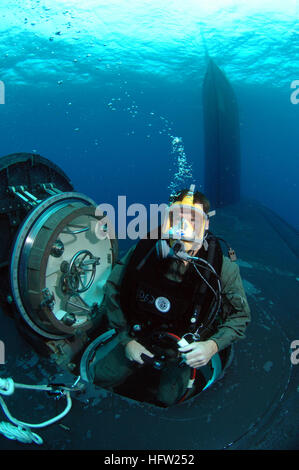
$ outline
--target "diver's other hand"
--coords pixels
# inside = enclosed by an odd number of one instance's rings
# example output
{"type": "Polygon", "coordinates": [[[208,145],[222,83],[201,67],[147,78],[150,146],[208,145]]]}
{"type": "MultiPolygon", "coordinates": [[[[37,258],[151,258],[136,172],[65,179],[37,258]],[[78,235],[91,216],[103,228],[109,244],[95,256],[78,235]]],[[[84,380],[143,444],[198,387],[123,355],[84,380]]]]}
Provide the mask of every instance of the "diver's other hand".
{"type": "Polygon", "coordinates": [[[127,358],[131,361],[135,361],[139,363],[140,364],[144,364],[144,362],[141,358],[141,354],[144,354],[152,358],[155,356],[142,345],[135,340],[131,340],[126,346],[125,349],[125,353],[127,358]]]}
{"type": "Polygon", "coordinates": [[[211,340],[206,340],[208,341],[194,342],[184,347],[180,347],[179,350],[181,352],[186,364],[193,368],[198,368],[204,366],[209,362],[213,355],[218,352],[218,347],[215,341],[211,340]]]}

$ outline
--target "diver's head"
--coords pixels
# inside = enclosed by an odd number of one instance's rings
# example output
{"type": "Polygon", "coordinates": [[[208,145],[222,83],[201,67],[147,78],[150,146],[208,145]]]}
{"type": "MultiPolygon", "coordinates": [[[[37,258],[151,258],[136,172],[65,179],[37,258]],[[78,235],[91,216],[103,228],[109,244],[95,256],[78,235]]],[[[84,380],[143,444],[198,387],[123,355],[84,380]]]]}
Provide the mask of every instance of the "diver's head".
{"type": "Polygon", "coordinates": [[[170,204],[162,226],[162,238],[167,239],[171,248],[178,239],[183,243],[186,252],[196,252],[201,248],[209,228],[209,215],[210,203],[204,194],[198,191],[194,191],[194,185],[190,185],[190,189],[182,189],[170,198],[170,204]]]}
{"type": "Polygon", "coordinates": [[[191,185],[189,189],[183,189],[178,191],[173,195],[170,196],[169,201],[170,206],[175,203],[178,202],[182,202],[186,196],[190,193],[191,198],[193,195],[193,203],[196,204],[201,204],[206,215],[208,215],[210,210],[210,202],[206,196],[202,193],[193,189],[195,189],[195,185],[191,185]]]}

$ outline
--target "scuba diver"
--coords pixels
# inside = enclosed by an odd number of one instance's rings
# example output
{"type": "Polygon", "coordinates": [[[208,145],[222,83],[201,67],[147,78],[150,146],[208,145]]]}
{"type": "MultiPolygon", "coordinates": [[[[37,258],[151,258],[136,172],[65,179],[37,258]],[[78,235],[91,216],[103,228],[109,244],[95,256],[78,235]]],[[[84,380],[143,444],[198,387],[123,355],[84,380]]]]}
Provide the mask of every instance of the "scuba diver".
{"type": "Polygon", "coordinates": [[[104,357],[94,359],[90,366],[94,383],[110,390],[164,407],[178,403],[202,390],[211,374],[211,360],[217,352],[224,365],[231,355],[231,343],[245,337],[245,331],[250,319],[250,311],[238,266],[234,261],[234,253],[230,248],[228,257],[223,255],[219,240],[209,231],[210,205],[208,199],[191,185],[190,189],[183,189],[170,199],[169,207],[155,239],[148,236],[131,248],[123,258],[116,263],[106,284],[104,301],[102,307],[110,327],[118,332],[118,345],[104,357]]]}

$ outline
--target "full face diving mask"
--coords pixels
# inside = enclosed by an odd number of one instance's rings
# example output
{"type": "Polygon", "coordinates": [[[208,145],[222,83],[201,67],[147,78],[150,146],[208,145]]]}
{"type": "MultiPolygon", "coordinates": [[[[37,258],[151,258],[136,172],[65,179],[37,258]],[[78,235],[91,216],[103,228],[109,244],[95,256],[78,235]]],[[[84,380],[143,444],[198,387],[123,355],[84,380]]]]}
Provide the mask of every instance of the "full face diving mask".
{"type": "Polygon", "coordinates": [[[171,246],[177,240],[183,241],[186,251],[198,249],[202,246],[207,228],[208,228],[208,215],[203,210],[203,205],[199,203],[194,203],[194,185],[191,185],[188,193],[181,201],[177,201],[169,206],[162,225],[162,238],[169,239],[169,245],[171,246]]]}

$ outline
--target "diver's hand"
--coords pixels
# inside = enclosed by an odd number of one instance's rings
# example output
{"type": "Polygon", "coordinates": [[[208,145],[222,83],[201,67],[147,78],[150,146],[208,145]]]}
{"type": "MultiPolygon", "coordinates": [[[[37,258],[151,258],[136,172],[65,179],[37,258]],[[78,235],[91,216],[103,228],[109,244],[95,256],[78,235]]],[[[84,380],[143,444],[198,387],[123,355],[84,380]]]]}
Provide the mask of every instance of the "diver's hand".
{"type": "Polygon", "coordinates": [[[135,361],[139,363],[140,364],[144,364],[144,362],[141,358],[141,354],[144,354],[152,358],[154,355],[143,346],[135,340],[131,340],[126,346],[125,349],[125,353],[127,358],[131,361],[135,361]]]}
{"type": "Polygon", "coordinates": [[[215,341],[211,340],[206,340],[208,341],[194,342],[184,347],[180,347],[179,350],[181,352],[186,364],[193,368],[198,368],[204,366],[209,362],[213,355],[218,352],[218,347],[215,341]]]}

